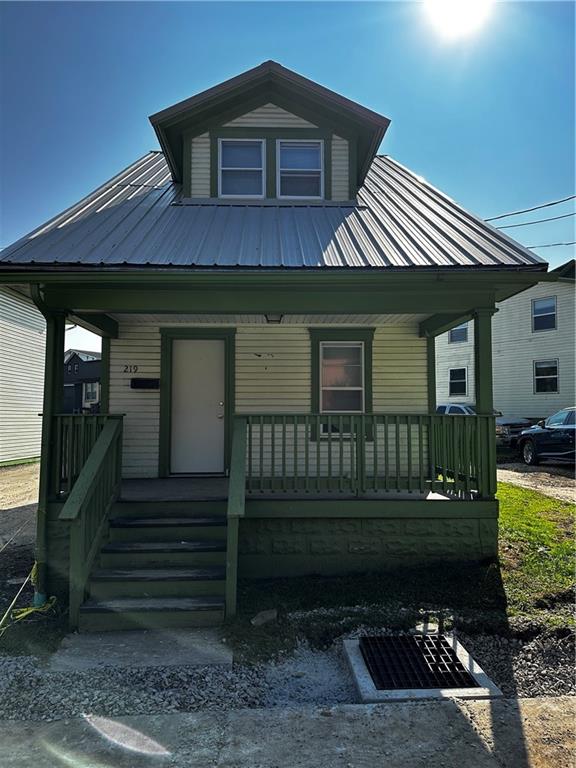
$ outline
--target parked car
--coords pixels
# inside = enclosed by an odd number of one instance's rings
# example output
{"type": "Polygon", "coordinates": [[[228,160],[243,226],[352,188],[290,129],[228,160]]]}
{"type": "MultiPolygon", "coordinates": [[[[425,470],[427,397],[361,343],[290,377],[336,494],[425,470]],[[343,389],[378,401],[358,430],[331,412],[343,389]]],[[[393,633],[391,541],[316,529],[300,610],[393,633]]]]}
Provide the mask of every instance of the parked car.
{"type": "Polygon", "coordinates": [[[540,421],[531,428],[523,431],[519,438],[518,444],[521,455],[525,463],[530,465],[537,464],[540,459],[553,459],[559,461],[567,461],[574,462],[575,454],[576,407],[562,409],[545,420],[540,421]]]}
{"type": "MultiPolygon", "coordinates": [[[[532,423],[527,419],[511,418],[503,416],[499,410],[493,410],[496,417],[496,439],[498,445],[507,446],[515,446],[522,431],[530,427],[532,423]]],[[[475,406],[470,404],[457,404],[449,403],[437,405],[437,413],[444,413],[448,415],[476,415],[475,406]]]]}

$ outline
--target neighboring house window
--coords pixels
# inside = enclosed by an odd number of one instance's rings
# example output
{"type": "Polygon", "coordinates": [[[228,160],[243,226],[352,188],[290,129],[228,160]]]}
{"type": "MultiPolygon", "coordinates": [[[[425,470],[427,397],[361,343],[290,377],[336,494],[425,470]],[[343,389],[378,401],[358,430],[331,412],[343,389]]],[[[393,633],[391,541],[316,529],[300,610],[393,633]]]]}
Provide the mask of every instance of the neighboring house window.
{"type": "Polygon", "coordinates": [[[467,395],[467,368],[455,368],[449,370],[449,396],[463,396],[467,395]]]}
{"type": "Polygon", "coordinates": [[[468,339],[468,324],[469,323],[465,322],[449,331],[449,343],[453,343],[466,342],[468,339]]]}
{"type": "Polygon", "coordinates": [[[98,385],[97,382],[89,382],[84,384],[84,400],[87,402],[92,402],[97,400],[97,389],[98,385]]]}
{"type": "Polygon", "coordinates": [[[219,139],[219,197],[264,197],[264,140],[219,139]]]}
{"type": "Polygon", "coordinates": [[[72,365],[70,364],[68,364],[67,369],[68,374],[71,374],[72,372],[72,365]]]}
{"type": "Polygon", "coordinates": [[[315,198],[319,199],[323,197],[323,142],[306,140],[277,140],[277,198],[315,198]]]}
{"type": "Polygon", "coordinates": [[[74,372],[76,375],[79,371],[79,364],[75,363],[77,364],[74,364],[74,372]]]}
{"type": "Polygon", "coordinates": [[[543,331],[556,329],[557,318],[556,303],[556,297],[549,297],[545,298],[532,300],[532,328],[533,332],[543,331]]]}
{"type": "Polygon", "coordinates": [[[341,413],[361,413],[364,409],[364,347],[363,342],[320,342],[320,409],[322,413],[336,412],[341,413]]]}
{"type": "Polygon", "coordinates": [[[559,368],[557,359],[552,360],[534,361],[534,393],[558,393],[558,382],[559,368]]]}

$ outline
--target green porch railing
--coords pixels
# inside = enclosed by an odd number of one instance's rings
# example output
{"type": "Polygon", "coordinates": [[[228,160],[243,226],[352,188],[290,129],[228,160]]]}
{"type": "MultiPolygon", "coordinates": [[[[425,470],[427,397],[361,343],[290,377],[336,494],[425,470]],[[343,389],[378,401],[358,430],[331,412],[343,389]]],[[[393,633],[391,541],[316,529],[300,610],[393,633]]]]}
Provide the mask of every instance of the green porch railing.
{"type": "Polygon", "coordinates": [[[110,507],[119,494],[121,481],[122,435],[122,416],[109,415],[94,444],[58,517],[58,521],[69,525],[69,623],[71,628],[77,628],[80,606],[84,600],[86,586],[92,566],[108,526],[108,518],[110,507]]]}
{"type": "Polygon", "coordinates": [[[450,416],[431,414],[250,414],[241,417],[246,420],[246,491],[251,492],[334,492],[358,494],[385,491],[402,491],[424,493],[434,491],[464,499],[493,497],[495,490],[495,443],[494,420],[491,416],[450,416]]]}
{"type": "Polygon", "coordinates": [[[54,497],[65,497],[69,495],[89,456],[99,436],[110,417],[108,414],[85,414],[79,415],[59,414],[54,417],[55,426],[53,436],[54,451],[52,465],[52,476],[50,486],[50,494],[54,497]]]}

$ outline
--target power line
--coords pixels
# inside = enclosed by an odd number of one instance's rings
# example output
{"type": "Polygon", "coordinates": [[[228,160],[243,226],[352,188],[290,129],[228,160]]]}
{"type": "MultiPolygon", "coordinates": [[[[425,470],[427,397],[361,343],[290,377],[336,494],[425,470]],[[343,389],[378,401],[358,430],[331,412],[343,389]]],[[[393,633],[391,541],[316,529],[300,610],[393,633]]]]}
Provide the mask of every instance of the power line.
{"type": "Polygon", "coordinates": [[[540,223],[557,220],[569,217],[576,215],[576,212],[572,212],[570,213],[554,217],[545,218],[543,219],[526,222],[518,224],[507,225],[495,228],[501,230],[511,228],[521,227],[540,223]]]}
{"type": "Polygon", "coordinates": [[[507,217],[529,212],[543,208],[553,206],[570,200],[576,198],[576,195],[572,195],[558,200],[552,201],[529,208],[521,210],[511,212],[492,217],[485,219],[485,221],[492,221],[507,217]]]}
{"type": "Polygon", "coordinates": [[[527,246],[526,247],[531,249],[542,248],[562,246],[576,245],[576,241],[572,241],[570,242],[564,242],[547,244],[527,246]]]}

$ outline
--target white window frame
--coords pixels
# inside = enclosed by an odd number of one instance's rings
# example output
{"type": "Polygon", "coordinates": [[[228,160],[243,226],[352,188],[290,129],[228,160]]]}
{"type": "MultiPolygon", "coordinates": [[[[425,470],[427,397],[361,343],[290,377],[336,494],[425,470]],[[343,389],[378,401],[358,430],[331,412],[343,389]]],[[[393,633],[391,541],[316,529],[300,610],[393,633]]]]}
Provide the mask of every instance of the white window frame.
{"type": "Polygon", "coordinates": [[[218,197],[225,199],[263,199],[266,194],[266,143],[265,139],[253,138],[234,138],[228,137],[218,139],[218,197]],[[233,167],[235,168],[222,167],[222,145],[227,142],[235,142],[233,143],[244,142],[259,143],[261,151],[261,169],[251,168],[233,167]],[[252,195],[248,194],[236,195],[222,194],[222,172],[227,170],[236,171],[261,171],[261,194],[252,195]]]}
{"type": "Polygon", "coordinates": [[[461,325],[456,326],[448,331],[448,343],[453,344],[465,343],[468,342],[468,321],[464,321],[466,322],[459,324],[461,325]],[[466,338],[459,340],[453,340],[451,335],[453,331],[459,330],[464,328],[466,331],[466,338]]]}
{"type": "Polygon", "coordinates": [[[468,370],[466,366],[458,366],[456,367],[448,369],[448,384],[449,388],[448,395],[450,397],[468,397],[468,370]],[[450,375],[452,371],[458,371],[463,369],[465,373],[464,381],[465,385],[465,392],[463,393],[452,394],[450,390],[452,381],[450,375]]]}
{"type": "Polygon", "coordinates": [[[559,358],[543,358],[545,359],[533,360],[533,393],[536,395],[551,395],[560,393],[560,389],[559,385],[560,381],[559,370],[559,358]],[[542,376],[543,375],[537,376],[536,371],[536,365],[544,363],[556,363],[556,373],[555,377],[550,375],[542,376]],[[538,391],[536,385],[537,379],[547,379],[550,378],[556,378],[556,390],[538,391]]]}
{"type": "Polygon", "coordinates": [[[276,194],[278,199],[315,200],[323,200],[325,192],[324,188],[325,184],[324,163],[324,140],[320,139],[304,139],[297,138],[293,139],[285,138],[276,139],[276,194]],[[282,143],[303,143],[311,144],[318,144],[320,148],[320,169],[283,169],[287,171],[292,170],[314,173],[320,172],[320,196],[296,195],[281,195],[281,175],[282,171],[280,163],[281,154],[280,149],[282,143]]]}
{"type": "Polygon", "coordinates": [[[83,384],[84,388],[83,398],[85,402],[97,402],[98,398],[98,382],[86,382],[83,384]],[[94,388],[94,398],[88,397],[89,386],[94,388]]]}
{"type": "Polygon", "coordinates": [[[325,414],[347,414],[356,415],[365,413],[365,346],[363,341],[341,341],[332,340],[330,341],[319,341],[319,412],[325,414]],[[322,385],[323,361],[323,349],[329,347],[360,347],[361,351],[361,387],[326,387],[322,385]],[[333,391],[361,391],[362,396],[361,405],[361,410],[343,411],[324,410],[322,394],[324,390],[333,391]]]}
{"type": "Polygon", "coordinates": [[[557,298],[555,294],[550,296],[540,297],[532,299],[531,304],[532,333],[543,333],[557,330],[558,326],[558,319],[557,298]],[[544,301],[547,300],[553,300],[554,304],[554,311],[538,315],[535,314],[535,305],[537,301],[544,301]],[[551,328],[535,329],[535,317],[546,317],[553,314],[554,316],[554,326],[551,328]]]}

